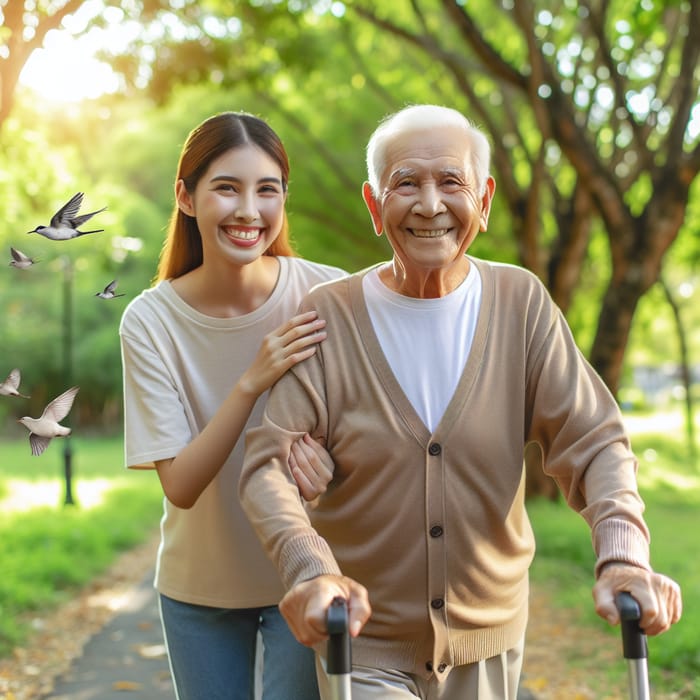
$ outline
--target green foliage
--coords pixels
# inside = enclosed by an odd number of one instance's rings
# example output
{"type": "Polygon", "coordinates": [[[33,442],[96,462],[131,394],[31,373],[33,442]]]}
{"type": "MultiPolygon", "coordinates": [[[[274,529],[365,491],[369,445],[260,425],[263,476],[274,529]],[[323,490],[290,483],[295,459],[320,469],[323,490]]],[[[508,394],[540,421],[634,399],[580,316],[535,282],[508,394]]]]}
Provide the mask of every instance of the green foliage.
{"type": "MultiPolygon", "coordinates": [[[[25,509],[28,504],[5,503],[0,513],[0,656],[5,655],[26,636],[32,611],[54,606],[74,593],[77,587],[86,584],[109,565],[118,553],[140,543],[156,529],[161,513],[162,492],[158,481],[150,474],[126,472],[122,469],[121,438],[77,441],[75,450],[76,474],[75,483],[76,491],[92,497],[94,502],[82,504],[79,497],[75,506],[62,506],[59,498],[52,504],[25,509]]],[[[61,495],[58,480],[58,441],[40,458],[31,457],[27,442],[4,441],[0,453],[0,498],[9,497],[17,487],[16,481],[24,483],[30,494],[40,495],[43,489],[61,495]]]]}
{"type": "MultiPolygon", "coordinates": [[[[347,5],[305,2],[184,2],[176,8],[157,1],[132,8],[145,33],[135,38],[132,53],[113,60],[127,66],[131,92],[71,106],[52,105],[48,120],[46,106],[25,90],[18,91],[15,108],[0,132],[0,199],[4,202],[0,246],[8,257],[11,244],[42,261],[25,273],[0,265],[0,341],[1,373],[20,365],[33,398],[29,404],[0,402],[0,433],[10,429],[5,420],[42,409],[44,402],[64,389],[63,321],[61,257],[68,254],[75,267],[74,374],[82,389],[72,418],[85,426],[115,419],[121,391],[117,321],[127,302],[151,283],[173,203],[173,181],[179,151],[190,129],[210,114],[227,109],[250,111],[268,119],[286,143],[292,166],[288,207],[292,236],[301,255],[354,271],[389,256],[386,240],[375,236],[359,190],[365,177],[364,143],[382,116],[410,102],[435,102],[458,107],[491,132],[499,182],[488,232],[480,234],[471,249],[475,255],[506,262],[519,262],[523,251],[517,208],[512,210],[509,176],[525,201],[539,195],[538,259],[546,260],[557,240],[562,201],[572,193],[577,174],[556,142],[548,141],[544,155],[547,176],[556,186],[536,195],[532,185],[543,133],[527,100],[509,81],[499,78],[467,47],[456,21],[446,21],[447,2],[378,4],[360,1],[347,5]],[[106,232],[60,245],[23,233],[46,219],[76,191],[86,191],[86,206],[109,206],[98,218],[106,232]],[[105,303],[93,296],[115,277],[125,297],[105,303]],[[405,32],[401,37],[366,19],[362,7],[405,32]],[[148,75],[154,76],[148,90],[141,89],[148,75]]],[[[611,81],[598,54],[590,51],[591,29],[569,1],[555,14],[546,3],[535,2],[535,38],[544,46],[565,91],[577,90],[581,120],[588,124],[600,151],[610,148],[610,172],[649,152],[629,144],[629,127],[615,128],[614,115],[597,113],[592,97],[611,81]]],[[[648,3],[654,11],[627,0],[609,3],[604,32],[636,91],[652,83],[638,74],[642,67],[669,76],[658,82],[659,100],[667,97],[679,59],[675,47],[659,64],[658,46],[668,39],[667,20],[682,3],[648,3]]],[[[596,221],[576,294],[567,315],[581,347],[587,352],[595,338],[604,289],[611,274],[608,238],[596,221]]],[[[519,71],[528,61],[522,34],[515,26],[516,14],[497,3],[468,3],[485,39],[493,40],[501,58],[519,71]]],[[[655,364],[677,357],[676,345],[659,310],[664,304],[653,296],[640,304],[631,343],[630,364],[640,357],[655,364]]],[[[677,285],[696,274],[699,252],[700,184],[694,183],[681,236],[666,259],[672,262],[670,283],[677,285]]],[[[619,185],[632,212],[641,212],[653,189],[648,178],[641,177],[628,185],[621,179],[619,185]]],[[[666,132],[669,113],[661,111],[652,132],[658,146],[666,132]]],[[[131,10],[122,8],[95,21],[108,26],[119,15],[125,22],[131,10]]],[[[690,300],[686,312],[690,328],[700,328],[691,309],[699,306],[690,300]]],[[[691,357],[699,354],[697,332],[691,338],[691,357]]]]}

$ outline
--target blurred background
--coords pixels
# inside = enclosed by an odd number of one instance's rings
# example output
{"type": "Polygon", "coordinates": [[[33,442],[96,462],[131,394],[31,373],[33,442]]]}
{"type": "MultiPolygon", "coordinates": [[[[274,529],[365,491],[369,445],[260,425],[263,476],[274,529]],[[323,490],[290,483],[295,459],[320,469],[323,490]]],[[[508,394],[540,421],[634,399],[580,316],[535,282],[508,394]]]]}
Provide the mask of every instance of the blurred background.
{"type": "MultiPolygon", "coordinates": [[[[697,513],[698,493],[695,404],[700,395],[700,4],[697,0],[398,0],[394,2],[306,0],[87,0],[1,0],[0,11],[0,256],[0,380],[19,367],[26,400],[0,397],[0,499],[8,513],[33,500],[26,490],[10,509],[10,495],[29,479],[38,502],[39,484],[53,484],[49,503],[60,503],[66,455],[57,439],[42,458],[29,458],[26,430],[14,420],[23,415],[38,416],[48,401],[74,383],[82,387],[69,418],[78,444],[76,478],[106,492],[121,478],[133,504],[136,490],[148,491],[151,505],[161,497],[156,483],[142,475],[136,483],[121,474],[121,372],[117,324],[127,303],[152,281],[173,201],[173,181],[178,155],[190,129],[210,115],[223,110],[246,110],[267,119],[285,141],[292,167],[288,206],[292,234],[301,255],[354,271],[389,256],[385,241],[374,236],[361,196],[365,143],[381,117],[409,103],[428,102],[457,107],[484,129],[491,139],[497,191],[488,231],[477,237],[472,254],[528,267],[543,280],[566,315],[580,346],[638,428],[658,435],[640,447],[651,487],[674,485],[673,508],[691,496],[688,513],[697,513]],[[57,243],[27,232],[44,223],[77,192],[85,192],[82,213],[108,207],[90,222],[105,232],[57,243]],[[24,271],[9,265],[11,246],[39,261],[24,271]],[[94,296],[115,278],[122,297],[106,301],[94,296]],[[665,454],[661,440],[673,437],[665,454]]],[[[549,480],[532,468],[529,493],[555,499],[549,480]]],[[[157,522],[159,506],[147,507],[145,517],[157,522]]],[[[74,500],[85,507],[91,501],[87,490],[74,500]]]]}
{"type": "MultiPolygon", "coordinates": [[[[204,118],[220,110],[248,110],[269,120],[287,145],[292,165],[289,206],[292,231],[302,255],[355,270],[387,256],[386,245],[372,234],[359,191],[364,178],[363,147],[380,117],[410,102],[434,102],[460,108],[489,133],[494,147],[493,169],[498,185],[491,227],[474,245],[473,254],[524,265],[542,277],[569,319],[581,347],[621,401],[634,406],[682,401],[695,378],[700,339],[697,266],[700,253],[700,199],[696,175],[700,166],[699,25],[697,2],[497,2],[493,0],[409,2],[153,1],[52,3],[4,0],[0,33],[0,246],[10,261],[10,245],[41,262],[27,270],[5,269],[1,277],[0,373],[21,365],[24,389],[31,388],[33,414],[65,387],[68,368],[82,387],[74,416],[84,428],[109,429],[120,422],[120,370],[116,335],[119,316],[128,300],[150,284],[172,205],[175,162],[188,131],[204,118]],[[86,193],[82,212],[109,207],[93,220],[105,233],[61,243],[25,235],[80,190],[86,193]],[[93,296],[115,277],[124,297],[107,304],[93,296]]],[[[15,414],[18,405],[0,403],[1,418],[15,414]]],[[[3,419],[2,428],[16,434],[18,429],[3,419]]]]}

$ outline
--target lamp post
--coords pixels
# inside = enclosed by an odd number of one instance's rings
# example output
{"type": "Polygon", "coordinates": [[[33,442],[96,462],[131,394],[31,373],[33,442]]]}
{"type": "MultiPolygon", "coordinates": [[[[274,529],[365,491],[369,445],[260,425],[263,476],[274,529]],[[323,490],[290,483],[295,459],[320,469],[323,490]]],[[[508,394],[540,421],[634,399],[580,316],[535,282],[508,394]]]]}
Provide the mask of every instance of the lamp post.
{"type": "MultiPolygon", "coordinates": [[[[63,259],[63,377],[68,386],[72,386],[73,380],[73,263],[67,254],[63,259]]],[[[71,505],[75,503],[72,490],[72,449],[69,435],[65,437],[64,446],[64,469],[65,491],[64,505],[71,505]]]]}

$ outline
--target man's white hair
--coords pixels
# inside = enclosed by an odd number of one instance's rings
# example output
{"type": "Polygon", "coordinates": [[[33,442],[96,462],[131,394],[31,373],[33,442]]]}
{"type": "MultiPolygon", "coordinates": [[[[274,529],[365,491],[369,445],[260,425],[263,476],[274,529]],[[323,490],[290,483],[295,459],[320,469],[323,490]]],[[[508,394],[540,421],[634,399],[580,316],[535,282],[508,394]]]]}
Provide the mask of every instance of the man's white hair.
{"type": "Polygon", "coordinates": [[[438,105],[422,104],[408,106],[382,120],[369,139],[366,151],[366,158],[368,181],[375,195],[379,197],[381,176],[386,166],[386,153],[388,145],[396,136],[412,131],[438,129],[448,126],[455,126],[463,129],[472,142],[472,165],[479,195],[483,194],[490,167],[490,144],[483,132],[461,113],[454,109],[438,105]]]}

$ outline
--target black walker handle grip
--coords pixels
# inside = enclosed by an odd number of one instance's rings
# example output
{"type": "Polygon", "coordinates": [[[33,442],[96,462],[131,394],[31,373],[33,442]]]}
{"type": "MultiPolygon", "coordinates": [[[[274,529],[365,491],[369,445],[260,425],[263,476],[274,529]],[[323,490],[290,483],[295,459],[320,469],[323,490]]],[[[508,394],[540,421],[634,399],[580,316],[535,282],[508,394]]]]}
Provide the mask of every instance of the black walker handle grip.
{"type": "Polygon", "coordinates": [[[621,623],[623,647],[623,654],[625,659],[646,659],[648,656],[647,640],[646,635],[640,627],[639,623],[641,616],[641,610],[639,605],[629,592],[623,591],[616,594],[616,603],[620,617],[621,623]]]}
{"type": "Polygon", "coordinates": [[[351,670],[351,651],[348,626],[348,613],[346,600],[341,597],[335,597],[332,601],[327,614],[327,628],[329,635],[327,654],[327,674],[338,675],[349,674],[351,670]]]}

